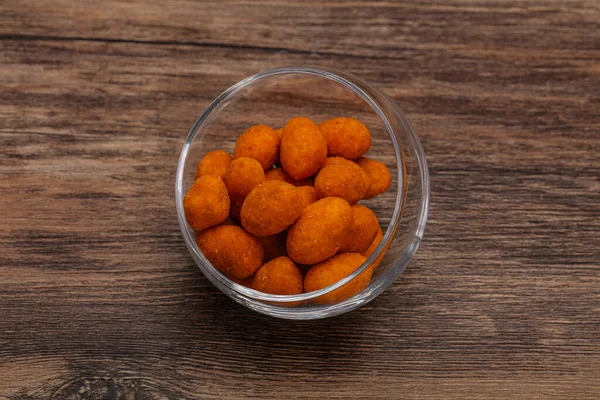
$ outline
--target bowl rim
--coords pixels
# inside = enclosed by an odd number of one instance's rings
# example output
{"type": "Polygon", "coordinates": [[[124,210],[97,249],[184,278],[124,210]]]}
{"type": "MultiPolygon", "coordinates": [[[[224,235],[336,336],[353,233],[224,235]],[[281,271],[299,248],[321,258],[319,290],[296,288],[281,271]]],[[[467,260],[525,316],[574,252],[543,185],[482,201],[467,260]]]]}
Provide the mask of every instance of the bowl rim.
{"type": "MultiPolygon", "coordinates": [[[[228,289],[252,299],[271,303],[275,307],[278,303],[301,302],[308,301],[335,291],[365,272],[388,246],[395,234],[399,224],[405,198],[403,189],[404,183],[402,170],[404,166],[403,154],[389,119],[377,101],[359,86],[364,85],[387,99],[407,133],[414,146],[417,164],[421,170],[421,181],[423,193],[422,206],[418,224],[413,243],[405,248],[395,264],[401,264],[401,273],[414,254],[423,235],[429,210],[429,175],[424,152],[420,141],[406,116],[393,101],[373,86],[350,74],[330,68],[320,67],[289,66],[270,69],[255,74],[245,78],[228,88],[213,100],[197,119],[189,132],[181,149],[176,172],[175,192],[177,213],[181,232],[185,242],[197,265],[207,277],[215,279],[228,289]],[[393,145],[396,158],[396,171],[398,180],[395,204],[390,222],[379,245],[363,264],[349,275],[335,283],[319,290],[295,295],[279,295],[264,293],[239,284],[230,279],[212,265],[197,246],[194,236],[188,228],[183,205],[183,174],[190,147],[202,125],[210,121],[214,111],[219,111],[227,100],[253,83],[261,80],[280,75],[290,75],[292,74],[311,75],[329,79],[342,85],[362,98],[380,118],[393,145]],[[202,260],[201,265],[196,260],[202,260]]],[[[344,303],[360,295],[360,293],[342,302],[344,303]]],[[[293,308],[299,311],[303,308],[293,308]]]]}

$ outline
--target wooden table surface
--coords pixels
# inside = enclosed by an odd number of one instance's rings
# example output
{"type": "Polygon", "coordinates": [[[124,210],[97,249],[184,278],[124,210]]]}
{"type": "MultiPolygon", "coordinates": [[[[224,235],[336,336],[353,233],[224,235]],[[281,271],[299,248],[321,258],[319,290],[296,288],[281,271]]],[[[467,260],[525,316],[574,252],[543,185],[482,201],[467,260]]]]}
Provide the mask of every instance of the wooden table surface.
{"type": "Polygon", "coordinates": [[[438,1],[389,2],[335,1],[73,1],[7,0],[0,4],[0,399],[350,399],[599,399],[600,393],[600,3],[596,1],[438,1]],[[362,309],[332,319],[309,322],[290,322],[262,316],[237,305],[215,289],[194,264],[180,236],[174,204],[174,172],[181,145],[194,120],[216,95],[242,78],[273,66],[315,64],[351,71],[386,91],[407,112],[423,142],[431,171],[431,210],[425,237],[413,263],[390,289],[362,309]]]}

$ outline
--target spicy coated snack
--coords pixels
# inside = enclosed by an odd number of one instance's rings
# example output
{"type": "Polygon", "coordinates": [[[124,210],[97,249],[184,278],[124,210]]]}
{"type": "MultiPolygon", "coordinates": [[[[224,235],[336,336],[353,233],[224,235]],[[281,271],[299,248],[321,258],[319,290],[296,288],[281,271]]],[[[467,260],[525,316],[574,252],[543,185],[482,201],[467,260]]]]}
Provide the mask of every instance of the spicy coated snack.
{"type": "Polygon", "coordinates": [[[391,174],[386,165],[376,160],[365,157],[362,157],[355,161],[369,176],[370,180],[370,184],[365,193],[364,199],[369,199],[378,195],[386,191],[391,186],[391,174]]]}
{"type": "Polygon", "coordinates": [[[323,168],[327,167],[331,165],[345,165],[349,169],[359,171],[363,178],[365,183],[365,187],[368,189],[370,185],[370,178],[366,171],[361,168],[353,161],[342,157],[334,156],[332,157],[328,157],[324,163],[323,168]]]}
{"type": "Polygon", "coordinates": [[[265,180],[276,180],[285,182],[291,184],[295,186],[313,186],[315,181],[310,177],[299,180],[294,180],[285,172],[283,168],[274,168],[265,172],[265,180]]]}
{"type": "Polygon", "coordinates": [[[249,193],[244,202],[241,209],[241,221],[244,228],[249,232],[257,236],[265,236],[277,234],[292,225],[300,215],[302,211],[302,204],[299,200],[299,194],[294,186],[284,182],[278,181],[266,181],[257,186],[249,193]]]}
{"type": "Polygon", "coordinates": [[[266,236],[257,236],[257,238],[261,244],[263,248],[264,252],[264,262],[268,262],[276,258],[288,255],[287,254],[286,243],[287,232],[284,231],[280,233],[272,235],[266,236]]]}
{"type": "Polygon", "coordinates": [[[278,135],[271,127],[260,124],[252,127],[245,131],[237,140],[233,155],[233,159],[241,157],[247,157],[256,159],[262,166],[265,171],[273,166],[278,157],[279,152],[280,140],[278,135]]]}
{"type": "Polygon", "coordinates": [[[303,278],[300,271],[290,258],[284,256],[272,260],[264,264],[256,273],[252,282],[252,288],[265,293],[283,295],[291,295],[303,293],[303,278]]]}
{"type": "MultiPolygon", "coordinates": [[[[306,292],[316,291],[322,289],[335,283],[349,275],[357,269],[366,261],[365,257],[357,253],[343,253],[335,256],[327,260],[313,266],[308,271],[304,279],[304,288],[306,292]]],[[[373,269],[369,268],[361,273],[360,275],[343,286],[325,295],[317,297],[314,301],[323,304],[331,304],[339,302],[353,296],[363,290],[368,284],[371,278],[373,269]]]]}
{"type": "Polygon", "coordinates": [[[345,240],[352,224],[352,208],[345,200],[334,197],[330,197],[319,200],[305,208],[296,222],[289,230],[287,238],[287,246],[288,256],[294,261],[301,264],[314,264],[325,260],[336,254],[345,240]]]}
{"type": "Polygon", "coordinates": [[[301,204],[301,208],[302,210],[308,206],[312,204],[318,200],[318,198],[314,187],[310,186],[301,186],[296,189],[299,194],[299,200],[301,204]]]}
{"type": "MultiPolygon", "coordinates": [[[[383,233],[380,227],[379,227],[378,231],[373,241],[369,247],[364,252],[360,253],[366,258],[370,257],[374,252],[381,242],[383,238],[383,233]]],[[[380,253],[380,254],[375,260],[372,265],[370,269],[375,270],[379,266],[382,260],[385,253],[385,250],[380,253]]]]}
{"type": "Polygon", "coordinates": [[[349,232],[338,253],[361,253],[367,250],[375,238],[379,228],[379,224],[376,215],[368,208],[362,205],[353,205],[352,207],[353,221],[349,232]]]}
{"type": "Polygon", "coordinates": [[[310,119],[303,117],[297,117],[292,119],[284,126],[281,139],[280,161],[286,173],[295,180],[300,180],[314,175],[323,165],[327,156],[327,144],[317,125],[310,119]]]}
{"type": "Polygon", "coordinates": [[[366,184],[360,169],[356,164],[353,165],[357,168],[352,168],[344,164],[332,164],[322,169],[315,178],[315,189],[316,193],[319,198],[332,197],[338,197],[344,199],[350,204],[354,204],[363,198],[366,190],[366,184]]]}
{"type": "Polygon", "coordinates": [[[207,175],[202,175],[193,184],[186,194],[183,200],[183,204],[186,217],[188,223],[195,231],[201,231],[221,223],[228,217],[230,208],[230,200],[225,186],[221,178],[217,176],[207,175]]]}
{"type": "Polygon", "coordinates": [[[225,176],[232,160],[232,157],[226,152],[222,150],[215,150],[207,153],[201,160],[198,165],[196,170],[195,179],[198,179],[200,176],[205,175],[219,176],[223,179],[225,176]]]}
{"type": "Polygon", "coordinates": [[[196,234],[196,243],[205,256],[211,263],[216,268],[225,274],[232,277],[242,279],[252,276],[263,264],[264,254],[263,248],[257,238],[250,234],[240,227],[229,225],[220,225],[196,234]]]}
{"type": "Polygon", "coordinates": [[[254,187],[265,181],[265,174],[260,163],[254,159],[247,157],[241,157],[233,160],[230,165],[224,179],[225,186],[227,187],[228,193],[232,203],[234,203],[241,208],[241,206],[246,197],[254,187]]]}
{"type": "Polygon", "coordinates": [[[351,160],[359,158],[368,151],[371,145],[371,134],[365,125],[361,122],[353,118],[346,118],[340,117],[327,120],[319,125],[320,130],[327,142],[328,156],[340,156],[351,160]]]}

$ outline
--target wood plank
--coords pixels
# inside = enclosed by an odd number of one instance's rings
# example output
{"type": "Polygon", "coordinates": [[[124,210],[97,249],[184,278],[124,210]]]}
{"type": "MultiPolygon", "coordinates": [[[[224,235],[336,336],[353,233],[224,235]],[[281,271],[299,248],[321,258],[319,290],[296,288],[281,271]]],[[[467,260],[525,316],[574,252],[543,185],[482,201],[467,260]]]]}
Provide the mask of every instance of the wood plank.
{"type": "Polygon", "coordinates": [[[206,45],[226,45],[239,48],[250,47],[281,49],[329,54],[351,53],[360,57],[408,58],[411,50],[462,48],[474,50],[513,47],[534,50],[597,50],[600,5],[593,0],[575,1],[499,1],[491,2],[454,0],[443,3],[416,1],[411,4],[396,2],[313,0],[303,2],[230,0],[224,1],[204,1],[174,0],[157,3],[145,0],[96,2],[92,1],[73,2],[66,0],[47,2],[26,0],[4,4],[0,14],[0,32],[5,35],[69,37],[119,41],[184,42],[206,45]]]}

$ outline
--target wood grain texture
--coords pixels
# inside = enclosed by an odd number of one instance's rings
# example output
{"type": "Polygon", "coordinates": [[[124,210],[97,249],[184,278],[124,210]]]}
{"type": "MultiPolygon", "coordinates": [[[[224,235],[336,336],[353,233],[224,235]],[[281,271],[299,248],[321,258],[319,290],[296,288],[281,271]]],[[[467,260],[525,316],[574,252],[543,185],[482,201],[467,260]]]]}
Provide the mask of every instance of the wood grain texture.
{"type": "Polygon", "coordinates": [[[179,399],[183,398],[278,399],[476,399],[596,399],[600,391],[600,4],[596,1],[453,1],[374,2],[348,1],[82,2],[27,0],[0,3],[0,399],[179,399]],[[353,72],[389,93],[405,110],[422,139],[430,167],[432,190],[430,217],[425,237],[413,264],[389,290],[362,309],[328,320],[301,323],[269,319],[238,306],[211,286],[194,265],[179,234],[173,196],[175,165],[184,137],[203,108],[224,89],[248,75],[272,66],[315,63],[353,72]]]}

